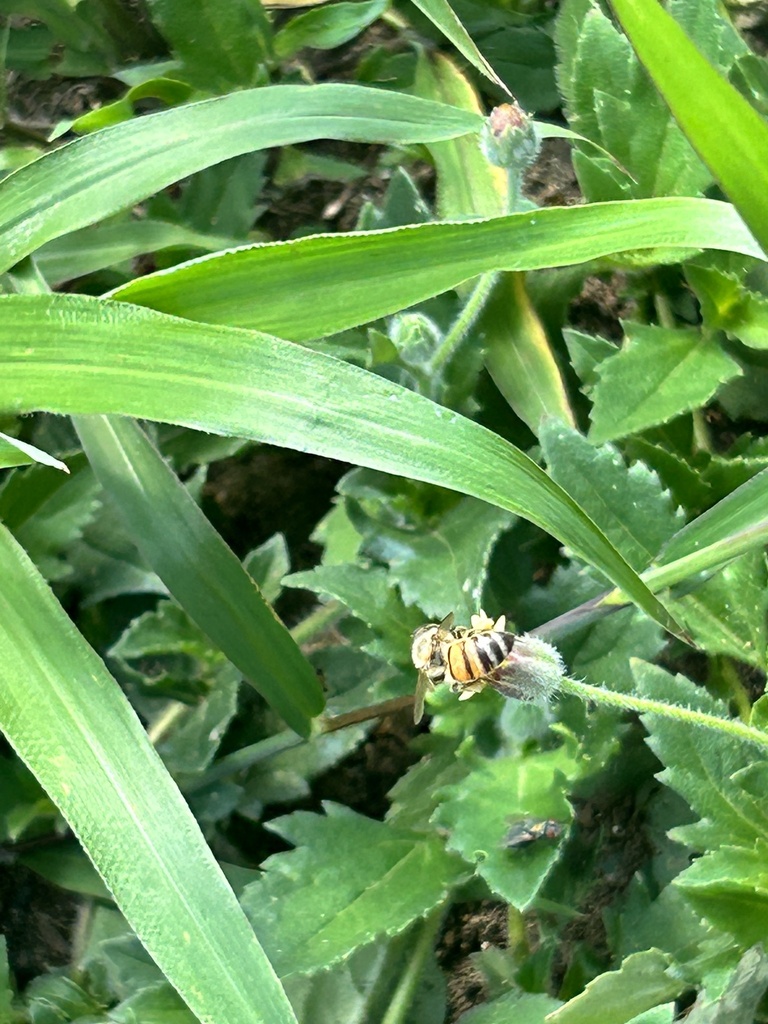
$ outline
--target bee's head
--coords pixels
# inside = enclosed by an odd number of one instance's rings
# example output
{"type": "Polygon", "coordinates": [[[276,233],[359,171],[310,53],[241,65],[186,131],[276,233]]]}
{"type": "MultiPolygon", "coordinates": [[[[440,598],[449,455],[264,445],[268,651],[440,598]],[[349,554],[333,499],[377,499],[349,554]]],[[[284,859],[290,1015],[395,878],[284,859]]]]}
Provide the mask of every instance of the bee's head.
{"type": "Polygon", "coordinates": [[[428,624],[418,628],[413,635],[411,654],[414,666],[421,671],[431,663],[441,627],[437,624],[428,624]]]}

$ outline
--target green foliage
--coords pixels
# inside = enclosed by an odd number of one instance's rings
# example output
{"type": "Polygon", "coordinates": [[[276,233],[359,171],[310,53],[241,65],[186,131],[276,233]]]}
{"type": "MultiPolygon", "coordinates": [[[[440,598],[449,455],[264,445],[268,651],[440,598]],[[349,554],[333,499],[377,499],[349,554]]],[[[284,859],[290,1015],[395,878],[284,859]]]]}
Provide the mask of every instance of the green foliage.
{"type": "MultiPolygon", "coordinates": [[[[148,0],[141,11],[112,0],[0,0],[7,36],[7,139],[0,161],[0,576],[0,838],[3,863],[76,902],[78,923],[60,968],[29,978],[23,943],[45,933],[32,916],[0,942],[0,1018],[15,1024],[226,1024],[230,1021],[381,1024],[671,1024],[684,1010],[693,1024],[754,1024],[765,1016],[768,915],[768,699],[765,695],[768,515],[768,276],[765,253],[767,68],[713,0],[565,0],[557,14],[545,0],[344,0],[312,6],[148,0]],[[413,726],[413,632],[429,621],[467,629],[483,608],[518,638],[494,676],[428,693],[428,722],[413,726]],[[544,147],[523,193],[524,159],[496,167],[478,136],[515,130],[544,147]],[[546,640],[568,665],[552,700],[531,704],[501,695],[540,679],[546,640]],[[70,88],[87,90],[82,107],[26,119],[33,97],[70,88]],[[568,127],[536,123],[514,107],[483,117],[511,89],[527,110],[566,112],[568,127]],[[582,203],[549,145],[570,139],[582,203]]],[[[492,643],[457,631],[448,673],[490,654],[492,643]]]]}

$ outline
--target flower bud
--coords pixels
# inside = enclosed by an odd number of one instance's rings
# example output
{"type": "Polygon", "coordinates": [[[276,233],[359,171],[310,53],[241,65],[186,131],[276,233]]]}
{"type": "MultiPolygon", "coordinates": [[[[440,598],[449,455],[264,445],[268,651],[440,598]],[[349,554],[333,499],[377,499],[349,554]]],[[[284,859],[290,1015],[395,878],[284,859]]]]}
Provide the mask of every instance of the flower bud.
{"type": "Polygon", "coordinates": [[[488,160],[496,166],[521,173],[535,160],[540,148],[540,143],[533,121],[520,107],[517,102],[503,104],[493,109],[483,129],[481,136],[481,147],[488,160]]]}
{"type": "Polygon", "coordinates": [[[487,684],[506,697],[538,704],[546,704],[557,692],[565,672],[565,667],[561,656],[555,647],[534,636],[524,634],[517,637],[513,648],[501,667],[487,680],[487,684]]]}

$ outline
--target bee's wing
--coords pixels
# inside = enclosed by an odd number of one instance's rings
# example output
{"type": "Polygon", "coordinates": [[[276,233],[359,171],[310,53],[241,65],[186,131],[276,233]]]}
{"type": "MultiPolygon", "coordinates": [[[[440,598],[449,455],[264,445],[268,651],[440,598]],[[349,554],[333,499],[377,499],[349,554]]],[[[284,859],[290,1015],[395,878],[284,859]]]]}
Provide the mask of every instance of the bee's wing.
{"type": "Polygon", "coordinates": [[[434,685],[425,671],[419,671],[415,695],[414,710],[414,721],[417,725],[423,717],[426,694],[434,690],[434,685]]]}

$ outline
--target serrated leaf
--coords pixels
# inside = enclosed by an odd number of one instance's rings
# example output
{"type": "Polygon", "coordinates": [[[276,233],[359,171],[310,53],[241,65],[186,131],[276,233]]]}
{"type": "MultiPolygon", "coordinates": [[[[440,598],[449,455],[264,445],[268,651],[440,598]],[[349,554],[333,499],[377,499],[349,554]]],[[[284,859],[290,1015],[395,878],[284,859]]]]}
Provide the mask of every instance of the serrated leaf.
{"type": "MultiPolygon", "coordinates": [[[[623,193],[639,198],[657,195],[700,195],[711,182],[710,173],[696,154],[657,93],[626,39],[619,33],[597,3],[588,0],[573,0],[562,7],[555,34],[560,58],[559,81],[567,102],[570,125],[610,151],[632,175],[628,177],[581,146],[574,164],[589,201],[614,199],[623,193]]],[[[695,5],[678,5],[674,10],[698,45],[723,67],[729,66],[746,48],[712,1],[695,5]],[[696,9],[695,17],[688,13],[691,6],[696,9]]]]}
{"type": "Polygon", "coordinates": [[[597,448],[578,432],[556,421],[550,421],[542,425],[540,440],[550,474],[584,509],[635,569],[639,571],[647,567],[658,554],[661,548],[681,527],[683,522],[681,513],[674,509],[668,495],[662,488],[656,475],[641,463],[626,467],[617,449],[610,444],[597,448]]]}
{"type": "Polygon", "coordinates": [[[673,881],[697,912],[722,931],[732,934],[741,946],[749,946],[758,942],[765,942],[768,934],[768,843],[759,840],[750,848],[724,847],[712,851],[697,860],[673,881]]]}
{"type": "Polygon", "coordinates": [[[729,981],[727,989],[723,994],[711,1001],[707,997],[706,990],[699,995],[687,1018],[687,1024],[753,1024],[758,1007],[768,985],[768,958],[761,945],[757,945],[748,950],[741,959],[729,981]]]}
{"type": "Polygon", "coordinates": [[[578,776],[580,769],[573,755],[562,747],[557,750],[533,754],[524,758],[516,756],[485,760],[471,752],[465,753],[473,770],[459,783],[444,790],[434,819],[438,825],[449,830],[448,848],[459,852],[476,870],[494,892],[519,909],[525,909],[531,904],[558,857],[558,843],[541,840],[519,850],[506,849],[505,838],[513,822],[529,817],[569,822],[572,812],[565,796],[566,784],[578,776]]]}
{"type": "Polygon", "coordinates": [[[388,560],[391,580],[398,584],[405,604],[419,606],[428,617],[441,621],[450,610],[455,612],[457,622],[469,622],[471,616],[478,611],[492,550],[501,532],[510,527],[515,518],[509,513],[472,498],[465,498],[445,513],[436,524],[415,534],[412,530],[397,531],[380,528],[366,547],[373,554],[388,560]]]}
{"type": "Polygon", "coordinates": [[[381,646],[377,645],[377,652],[399,663],[409,658],[412,632],[424,621],[416,609],[407,608],[397,592],[391,585],[387,571],[381,567],[367,568],[357,564],[319,566],[312,570],[292,574],[284,579],[284,586],[308,589],[342,601],[352,613],[372,628],[381,639],[381,646]]]}
{"type": "Polygon", "coordinates": [[[617,345],[613,342],[599,336],[590,335],[583,332],[571,329],[563,329],[563,335],[573,368],[584,386],[585,393],[589,393],[599,380],[598,368],[602,361],[617,354],[617,345]]]}
{"type": "Polygon", "coordinates": [[[154,23],[183,62],[185,73],[198,88],[214,91],[223,91],[254,84],[259,63],[269,53],[270,27],[261,4],[242,0],[228,0],[223,4],[214,0],[198,0],[193,9],[182,0],[148,0],[154,23]]]}
{"type": "MultiPolygon", "coordinates": [[[[722,845],[741,845],[751,848],[758,838],[768,839],[768,809],[739,782],[735,774],[756,760],[756,750],[753,744],[713,730],[696,729],[670,718],[654,715],[644,715],[643,720],[649,732],[648,744],[665,767],[660,776],[661,781],[683,796],[701,820],[695,824],[678,828],[674,835],[697,850],[716,848],[722,845]]],[[[636,661],[633,666],[638,692],[643,696],[704,711],[726,719],[726,707],[701,688],[681,677],[673,677],[662,669],[636,661]]]]}
{"type": "Polygon", "coordinates": [[[326,816],[302,812],[270,821],[270,828],[299,848],[291,852],[273,855],[263,864],[264,876],[246,888],[241,901],[259,939],[264,942],[279,976],[312,973],[339,962],[382,935],[395,935],[437,906],[468,872],[465,864],[444,851],[439,840],[401,831],[334,804],[325,804],[326,816]]]}
{"type": "Polygon", "coordinates": [[[391,804],[386,820],[401,829],[405,828],[417,831],[429,831],[435,828],[429,822],[442,797],[442,790],[449,786],[458,785],[473,769],[468,759],[456,756],[457,740],[432,733],[425,742],[428,746],[419,748],[425,754],[418,763],[412,766],[398,780],[388,794],[391,804]]]}
{"type": "Polygon", "coordinates": [[[584,991],[548,1016],[547,1024],[593,1024],[597,1019],[602,1024],[628,1024],[636,1015],[661,1003],[676,998],[686,987],[686,983],[674,974],[674,960],[656,949],[633,954],[625,959],[618,970],[604,973],[589,983],[584,991]]]}
{"type": "Polygon", "coordinates": [[[283,533],[276,533],[268,540],[248,554],[243,561],[243,567],[260,589],[266,601],[273,604],[277,599],[282,589],[282,579],[288,573],[290,566],[290,558],[286,541],[283,533]]]}
{"type": "Polygon", "coordinates": [[[212,681],[209,691],[194,707],[187,710],[178,720],[171,734],[155,746],[169,770],[175,775],[201,773],[207,768],[218,750],[227,728],[237,710],[237,698],[240,681],[239,673],[231,666],[225,666],[212,681]]]}
{"type": "Polygon", "coordinates": [[[543,993],[530,993],[517,990],[505,994],[463,1014],[457,1019],[457,1024],[512,1024],[544,1024],[550,1014],[561,1005],[560,1001],[543,993]]]}
{"type": "Polygon", "coordinates": [[[291,57],[301,48],[332,49],[352,40],[365,28],[377,20],[386,9],[388,0],[364,0],[360,3],[345,2],[328,4],[318,9],[299,14],[286,23],[276,34],[274,42],[275,54],[281,60],[291,57]]]}
{"type": "MultiPolygon", "coordinates": [[[[726,194],[743,213],[746,221],[762,245],[768,245],[768,129],[763,119],[698,49],[671,15],[652,0],[613,0],[613,7],[634,48],[674,116],[726,194]],[[696,90],[690,89],[695,80],[696,90]]],[[[725,45],[734,51],[732,33],[725,45]]],[[[694,24],[689,22],[686,28],[693,35],[694,24]]]]}
{"type": "Polygon", "coordinates": [[[726,654],[764,671],[766,666],[766,612],[768,608],[768,574],[763,553],[760,549],[747,553],[724,566],[708,581],[686,596],[669,601],[671,606],[701,648],[711,654],[726,654]]]}
{"type": "Polygon", "coordinates": [[[692,329],[674,329],[627,323],[625,327],[627,343],[619,353],[603,361],[598,368],[599,382],[595,387],[590,438],[596,442],[618,438],[668,421],[681,413],[700,407],[709,400],[721,384],[742,374],[739,365],[722,351],[716,340],[692,329]]]}
{"type": "Polygon", "coordinates": [[[712,268],[689,264],[686,270],[686,277],[693,288],[700,303],[702,319],[708,328],[726,331],[729,337],[736,338],[748,346],[758,349],[768,349],[768,299],[748,290],[739,279],[712,268]]]}

